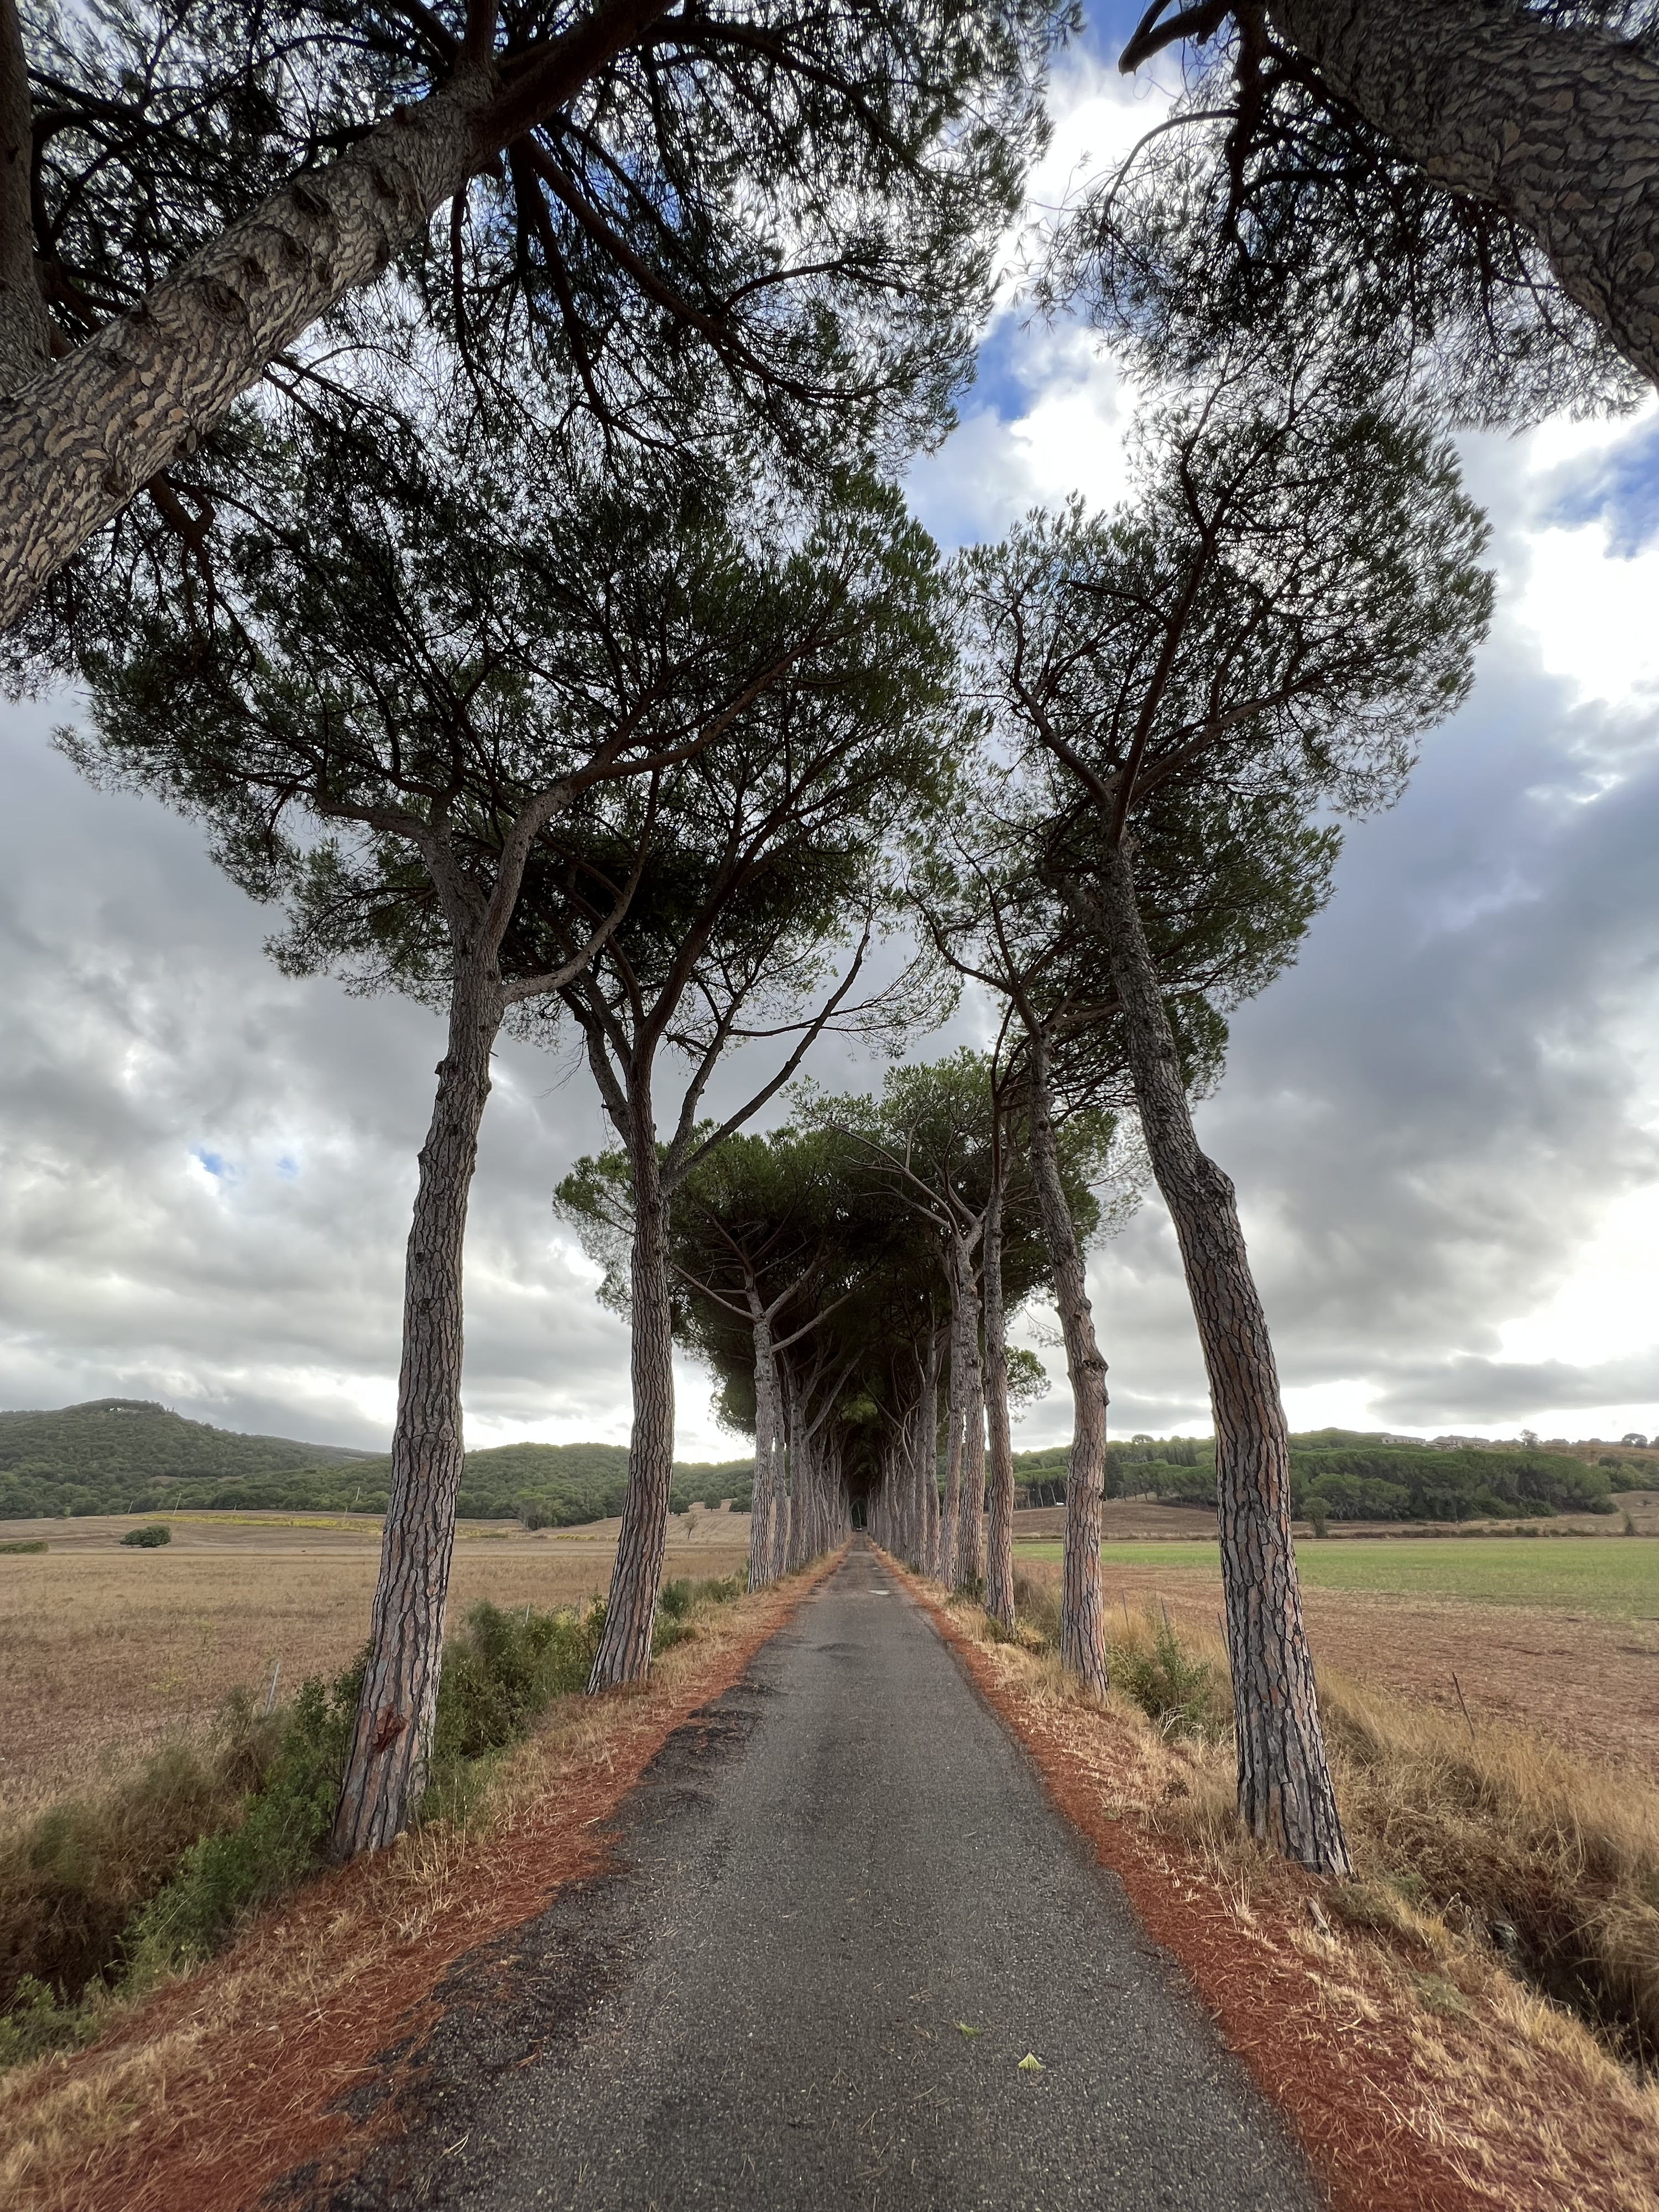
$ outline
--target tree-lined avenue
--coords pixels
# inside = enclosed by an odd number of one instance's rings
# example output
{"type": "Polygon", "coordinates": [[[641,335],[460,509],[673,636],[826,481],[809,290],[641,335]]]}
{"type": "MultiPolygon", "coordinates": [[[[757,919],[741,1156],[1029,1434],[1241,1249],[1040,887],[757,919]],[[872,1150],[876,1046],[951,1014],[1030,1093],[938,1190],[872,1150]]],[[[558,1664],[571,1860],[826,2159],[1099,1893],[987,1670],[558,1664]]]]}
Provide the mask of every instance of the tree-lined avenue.
{"type": "Polygon", "coordinates": [[[1047,1802],[1035,1772],[975,1695],[924,1614],[860,1537],[844,1563],[760,1654],[738,1686],[672,1739],[624,1810],[616,1872],[571,1892],[550,1912],[450,1978],[451,2011],[415,2067],[424,2096],[337,2201],[514,2212],[532,2207],[907,2208],[907,2212],[1059,2212],[1073,2206],[1291,2212],[1317,2201],[1300,2158],[1108,1877],[1047,1802]]]}

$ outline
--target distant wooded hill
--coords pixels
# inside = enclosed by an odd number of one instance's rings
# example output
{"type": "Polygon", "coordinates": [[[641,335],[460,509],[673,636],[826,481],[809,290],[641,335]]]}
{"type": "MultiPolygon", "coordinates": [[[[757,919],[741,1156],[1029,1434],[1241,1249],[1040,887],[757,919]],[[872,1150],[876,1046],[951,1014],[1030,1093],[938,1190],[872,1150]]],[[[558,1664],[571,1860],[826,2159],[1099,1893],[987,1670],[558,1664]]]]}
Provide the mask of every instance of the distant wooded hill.
{"type": "MultiPolygon", "coordinates": [[[[50,1412],[0,1413],[0,1519],[137,1512],[255,1510],[380,1512],[386,1506],[391,1462],[384,1455],[225,1431],[185,1419],[156,1403],[110,1399],[50,1412]]],[[[522,1443],[468,1454],[457,1504],[467,1518],[525,1517],[532,1526],[566,1526],[620,1513],[625,1485],[627,1449],[620,1445],[522,1443]]],[[[675,1467],[672,1498],[675,1510],[730,1497],[736,1510],[749,1509],[751,1462],[675,1467]]]]}
{"type": "MultiPolygon", "coordinates": [[[[107,1399],[51,1412],[0,1413],[0,1519],[185,1510],[259,1510],[380,1513],[386,1505],[391,1462],[382,1455],[228,1431],[185,1419],[155,1402],[107,1399]]],[[[1610,1511],[1613,1477],[1632,1480],[1610,1453],[1597,1465],[1550,1449],[1474,1448],[1453,1451],[1386,1443],[1380,1436],[1328,1430],[1291,1437],[1292,1508],[1299,1516],[1319,1498],[1332,1521],[1520,1518],[1568,1510],[1610,1511]]],[[[572,1526],[621,1512],[628,1455],[623,1445],[518,1443],[468,1454],[457,1505],[462,1518],[523,1518],[532,1526],[572,1526]]],[[[1213,1443],[1185,1437],[1112,1443],[1109,1449],[1109,1495],[1155,1494],[1170,1504],[1214,1505],[1213,1443]]],[[[671,1498],[675,1510],[728,1497],[739,1512],[750,1504],[751,1462],[676,1465],[671,1498]]],[[[1015,1454],[1015,1477],[1030,1503],[1059,1503],[1064,1496],[1067,1447],[1015,1454]]]]}
{"type": "MultiPolygon", "coordinates": [[[[1317,1498],[1332,1521],[1441,1520],[1535,1517],[1564,1511],[1612,1512],[1613,1476],[1633,1479],[1613,1452],[1595,1466],[1562,1452],[1541,1449],[1477,1447],[1453,1450],[1386,1442],[1380,1435],[1331,1429],[1291,1436],[1292,1505],[1301,1517],[1317,1498]]],[[[1211,1439],[1146,1438],[1109,1446],[1109,1495],[1155,1494],[1165,1502],[1212,1507],[1216,1499],[1213,1444],[1211,1439]]],[[[1067,1455],[1060,1449],[1015,1455],[1016,1482],[1025,1486],[1031,1504],[1060,1502],[1067,1455]]],[[[1644,1480],[1643,1462],[1632,1456],[1629,1464],[1644,1480]]]]}

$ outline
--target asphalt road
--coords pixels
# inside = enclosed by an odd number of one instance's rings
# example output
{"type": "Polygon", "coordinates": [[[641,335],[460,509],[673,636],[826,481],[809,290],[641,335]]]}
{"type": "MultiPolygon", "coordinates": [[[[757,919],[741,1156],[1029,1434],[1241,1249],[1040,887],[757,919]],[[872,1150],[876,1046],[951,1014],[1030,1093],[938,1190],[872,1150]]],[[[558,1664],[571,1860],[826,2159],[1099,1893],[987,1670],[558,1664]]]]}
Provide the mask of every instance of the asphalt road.
{"type": "Polygon", "coordinates": [[[599,2211],[809,2212],[809,2208],[979,2212],[1312,2208],[1320,2200],[1298,2154],[1170,1966],[1143,1936],[1120,1889],[1051,1808],[1023,1754],[978,1701],[927,1619],[861,1545],[758,1656],[744,1681],[672,1742],[629,1802],[617,1873],[564,1895],[549,1915],[455,1970],[444,2024],[416,2060],[420,2092],[354,2182],[328,2199],[337,2212],[417,2204],[464,2212],[599,2211]]]}

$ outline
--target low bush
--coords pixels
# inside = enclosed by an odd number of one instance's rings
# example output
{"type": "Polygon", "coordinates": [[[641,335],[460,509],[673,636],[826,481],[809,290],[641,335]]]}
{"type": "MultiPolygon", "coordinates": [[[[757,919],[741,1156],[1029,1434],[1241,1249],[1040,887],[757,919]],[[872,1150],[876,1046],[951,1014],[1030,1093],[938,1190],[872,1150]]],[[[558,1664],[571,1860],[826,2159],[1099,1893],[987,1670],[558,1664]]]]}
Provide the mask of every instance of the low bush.
{"type": "Polygon", "coordinates": [[[586,1689],[605,1622],[605,1603],[598,1600],[582,1611],[507,1613],[486,1601],[473,1607],[446,1650],[434,1736],[433,1768],[435,1778],[458,1762],[476,1760],[501,1749],[525,1733],[556,1697],[586,1689]]]}
{"type": "MultiPolygon", "coordinates": [[[[305,1880],[322,1865],[362,1682],[362,1660],[331,1681],[307,1680],[288,1706],[265,1717],[244,1691],[228,1700],[207,1747],[168,1743],[138,1773],[100,1797],[71,1800],[0,1839],[0,2067],[86,2039],[116,1986],[133,1990],[222,1947],[246,1911],[305,1880]]],[[[507,1612],[486,1601],[473,1607],[446,1649],[422,1820],[463,1820],[480,1793],[491,1759],[527,1733],[556,1698],[585,1691],[605,1622],[605,1604],[600,1600],[580,1610],[507,1612]]],[[[696,1607],[741,1596],[744,1577],[668,1583],[660,1595],[657,1649],[690,1635],[696,1607]]]]}
{"type": "Polygon", "coordinates": [[[1143,1636],[1109,1642],[1107,1656],[1109,1681],[1132,1698],[1166,1736],[1218,1738],[1231,1730],[1233,1718],[1231,1690],[1221,1671],[1210,1662],[1188,1654],[1168,1619],[1147,1624],[1143,1636]]]}
{"type": "MultiPolygon", "coordinates": [[[[1232,1727],[1231,1690],[1224,1668],[1189,1654],[1166,1615],[1159,1619],[1148,1615],[1135,1622],[1126,1618],[1123,1636],[1109,1638],[1105,1649],[1110,1686],[1131,1698],[1165,1735],[1219,1737],[1232,1727]]],[[[1060,1643],[1060,1580],[1018,1571],[1014,1577],[1015,1614],[1023,1636],[1054,1653],[1060,1643]]],[[[988,1632],[1006,1641],[988,1623],[988,1632]]]]}
{"type": "Polygon", "coordinates": [[[272,1724],[261,1771],[229,1823],[199,1835],[183,1854],[171,1878],[134,1916],[121,1936],[125,1979],[140,1987],[180,1965],[209,1956],[225,1941],[242,1913],[301,1881],[319,1865],[329,1833],[361,1685],[361,1662],[329,1683],[309,1680],[272,1724]]]}
{"type": "Polygon", "coordinates": [[[167,1545],[171,1540],[171,1527],[165,1523],[153,1523],[128,1531],[121,1538],[122,1546],[131,1547],[154,1548],[167,1545]]]}
{"type": "Polygon", "coordinates": [[[1060,1620],[1060,1591],[1058,1579],[1016,1571],[1013,1587],[1017,1620],[1037,1636],[1046,1649],[1059,1650],[1060,1620]]]}
{"type": "MultiPolygon", "coordinates": [[[[1471,1741],[1466,1723],[1326,1669],[1320,1674],[1320,1702],[1354,1875],[1324,1893],[1331,1913],[1346,1924],[1452,1960],[1469,1943],[1583,2020],[1620,2057],[1650,2071],[1659,2060],[1659,1792],[1633,1771],[1598,1768],[1521,1731],[1489,1727],[1471,1741]]],[[[1182,1787],[1154,1814],[1248,1880],[1264,1863],[1237,1820],[1229,1677],[1217,1638],[1179,1635],[1169,1623],[1141,1620],[1108,1644],[1112,1686],[1132,1698],[1164,1735],[1185,1735],[1182,1787]]],[[[1059,1643],[1059,1579],[1022,1575],[1015,1582],[1020,1621],[1052,1650],[1059,1643]]]]}
{"type": "Polygon", "coordinates": [[[1599,1771],[1521,1733],[1492,1728],[1470,1742],[1466,1729],[1434,1711],[1373,1694],[1334,1676],[1322,1681],[1321,1701],[1358,1874],[1400,1892],[1408,1879],[1414,1898],[1454,1928],[1492,1942],[1507,1963],[1551,1996],[1572,2007],[1625,2056],[1651,2066],[1659,2055],[1659,1795],[1632,1774],[1599,1771]]]}
{"type": "Polygon", "coordinates": [[[46,1553],[49,1548],[47,1540],[44,1539],[0,1540],[0,1554],[7,1554],[46,1553]]]}
{"type": "Polygon", "coordinates": [[[10,2008],[26,1981],[73,1998],[89,1983],[118,1972],[121,1934],[137,1911],[170,1880],[199,1837],[231,1823],[262,1777],[276,1732],[249,1719],[245,1704],[228,1710],[214,1741],[204,1751],[181,1741],[166,1745],[137,1773],[100,1798],[79,1797],[58,1805],[0,1840],[0,2009],[10,2008]]]}
{"type": "Polygon", "coordinates": [[[653,1656],[687,1639],[693,1633],[692,1614],[698,1603],[714,1604],[729,1602],[744,1595],[747,1579],[740,1574],[726,1577],[696,1580],[681,1577],[665,1582],[660,1590],[653,1638],[653,1656]]]}

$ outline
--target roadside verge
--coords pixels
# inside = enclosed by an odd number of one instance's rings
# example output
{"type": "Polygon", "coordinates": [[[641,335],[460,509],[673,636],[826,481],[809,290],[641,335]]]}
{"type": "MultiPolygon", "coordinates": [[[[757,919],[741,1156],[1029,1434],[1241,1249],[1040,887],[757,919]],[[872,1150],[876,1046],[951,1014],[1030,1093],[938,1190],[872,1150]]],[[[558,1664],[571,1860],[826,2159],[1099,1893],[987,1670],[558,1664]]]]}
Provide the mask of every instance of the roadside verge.
{"type": "Polygon", "coordinates": [[[659,1658],[643,1690],[564,1700],[543,1726],[502,1759],[483,1806],[465,1827],[441,1823],[416,1831],[392,1850],[326,1875],[254,1917],[231,1950],[123,2011],[89,2048],[20,2068],[0,2081],[0,2201],[16,2212],[240,2212],[299,2166],[321,2166],[351,2124],[343,2100],[384,2075],[376,2054],[416,2041],[438,2016],[434,1987],[454,1960],[542,1911],[563,1886],[601,1870],[611,1850],[605,1823],[672,1733],[739,1679],[756,1653],[840,1560],[839,1553],[769,1589],[700,1615],[694,1633],[659,1658]]]}
{"type": "Polygon", "coordinates": [[[1191,1802],[1210,1779],[1190,1747],[1160,1732],[1124,1697],[1091,1701],[1061,1675],[1054,1657],[994,1638],[981,1610],[945,1595],[883,1555],[886,1566],[923,1607],[987,1705],[1029,1752],[1056,1807],[1121,1882],[1147,1930],[1183,1968],[1225,2039],[1289,2119],[1340,2212],[1650,2212],[1659,2196],[1659,2093],[1611,2059],[1573,2015],[1541,1998],[1473,1946],[1436,1953],[1404,1908],[1389,1927],[1356,1926],[1342,1917],[1343,1893],[1267,1855],[1237,1832],[1206,1836],[1188,1817],[1191,1802]]]}

